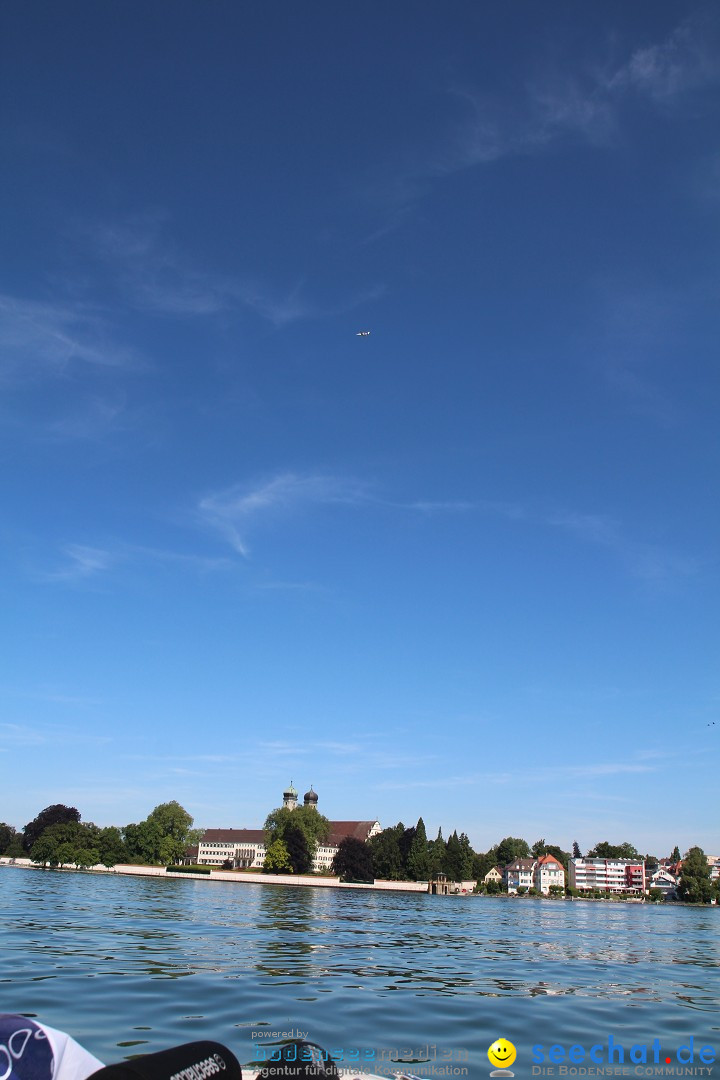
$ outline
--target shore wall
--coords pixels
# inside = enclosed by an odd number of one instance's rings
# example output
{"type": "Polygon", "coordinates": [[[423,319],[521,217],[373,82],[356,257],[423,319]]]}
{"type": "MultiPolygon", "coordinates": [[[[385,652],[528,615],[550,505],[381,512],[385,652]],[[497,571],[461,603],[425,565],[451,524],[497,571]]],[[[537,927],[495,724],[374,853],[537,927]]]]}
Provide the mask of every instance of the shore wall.
{"type": "MultiPolygon", "coordinates": [[[[345,883],[334,877],[259,874],[216,870],[212,870],[210,874],[186,872],[167,872],[164,867],[144,866],[125,864],[119,864],[110,868],[99,865],[91,868],[87,871],[78,871],[73,867],[64,867],[65,872],[92,872],[122,874],[132,876],[172,878],[188,878],[192,880],[217,881],[246,884],[302,886],[320,888],[335,888],[374,891],[383,891],[427,893],[427,882],[395,881],[376,880],[372,883],[345,883]]],[[[7,857],[0,857],[0,864],[39,869],[27,858],[11,859],[7,857]]],[[[461,887],[468,893],[472,892],[476,882],[461,882],[461,887]]]]}

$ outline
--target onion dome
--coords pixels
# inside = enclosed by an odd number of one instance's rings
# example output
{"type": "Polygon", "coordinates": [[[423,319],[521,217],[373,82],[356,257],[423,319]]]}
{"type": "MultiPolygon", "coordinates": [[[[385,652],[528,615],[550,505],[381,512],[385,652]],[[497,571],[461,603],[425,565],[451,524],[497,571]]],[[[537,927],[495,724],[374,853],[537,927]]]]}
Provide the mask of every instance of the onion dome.
{"type": "Polygon", "coordinates": [[[318,795],[316,794],[311,786],[310,790],[304,794],[304,804],[307,805],[311,804],[315,805],[318,801],[318,795]]]}

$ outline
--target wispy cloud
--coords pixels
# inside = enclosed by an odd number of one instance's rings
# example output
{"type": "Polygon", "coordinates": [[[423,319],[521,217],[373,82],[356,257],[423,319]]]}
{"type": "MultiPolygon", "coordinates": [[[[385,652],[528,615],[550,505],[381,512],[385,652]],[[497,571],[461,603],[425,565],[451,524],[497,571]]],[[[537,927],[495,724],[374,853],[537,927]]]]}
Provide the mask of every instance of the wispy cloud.
{"type": "Polygon", "coordinates": [[[492,164],[500,159],[544,152],[571,138],[599,146],[613,144],[625,123],[625,109],[631,98],[663,110],[678,109],[696,92],[712,86],[720,79],[719,23],[716,17],[692,15],[683,21],[663,40],[638,46],[622,59],[589,66],[571,60],[553,69],[548,66],[527,75],[522,85],[515,85],[512,97],[490,96],[469,83],[448,87],[447,98],[457,104],[456,114],[448,120],[445,135],[428,150],[406,151],[402,162],[386,169],[386,175],[366,185],[366,194],[391,210],[386,223],[376,227],[362,242],[367,244],[402,226],[408,210],[437,179],[474,167],[492,164]]]}
{"type": "Polygon", "coordinates": [[[597,281],[594,289],[597,308],[595,324],[600,328],[590,346],[591,366],[610,388],[615,396],[634,412],[652,419],[664,427],[673,426],[682,419],[682,405],[664,389],[659,374],[666,357],[684,341],[688,322],[688,296],[654,286],[639,288],[635,282],[617,276],[611,280],[597,281]]]}
{"type": "Polygon", "coordinates": [[[585,543],[604,548],[615,555],[633,576],[656,582],[690,577],[700,570],[699,560],[673,552],[670,548],[632,538],[619,520],[604,514],[565,509],[551,510],[518,501],[443,499],[400,499],[387,496],[367,482],[321,474],[282,473],[257,485],[238,484],[203,497],[198,504],[197,515],[202,526],[215,530],[239,555],[249,556],[248,536],[254,529],[283,521],[315,508],[338,507],[365,510],[387,509],[426,515],[439,514],[476,514],[503,519],[530,527],[552,528],[572,534],[585,543]]]}
{"type": "Polygon", "coordinates": [[[67,694],[51,690],[44,690],[27,691],[6,687],[0,688],[0,694],[11,698],[32,700],[75,707],[91,707],[104,704],[100,699],[79,695],[67,694]]]}
{"type": "Polygon", "coordinates": [[[175,316],[194,317],[249,310],[278,328],[299,320],[341,314],[377,299],[383,293],[383,285],[376,283],[329,302],[308,297],[308,282],[301,275],[284,287],[262,279],[251,271],[243,276],[229,276],[195,266],[190,258],[179,250],[164,235],[165,215],[158,214],[138,216],[110,224],[95,224],[83,227],[97,254],[109,269],[127,300],[137,308],[175,316]]]}
{"type": "Polygon", "coordinates": [[[288,515],[313,506],[354,506],[371,501],[366,484],[330,476],[283,473],[252,488],[237,484],[222,491],[210,494],[201,499],[198,507],[201,520],[219,532],[240,555],[248,556],[247,534],[254,523],[272,516],[288,515]]]}
{"type": "Polygon", "coordinates": [[[57,744],[66,745],[70,743],[95,744],[104,744],[112,741],[111,737],[87,732],[83,730],[65,727],[48,725],[33,727],[26,725],[5,722],[0,724],[0,743],[8,747],[36,746],[51,744],[57,744]]]}
{"type": "Polygon", "coordinates": [[[59,441],[72,440],[93,441],[106,438],[110,433],[123,430],[127,421],[126,405],[124,395],[112,398],[92,395],[84,403],[82,407],[57,418],[47,425],[44,432],[50,439],[59,441]]]}
{"type": "Polygon", "coordinates": [[[573,764],[559,764],[552,767],[545,767],[540,765],[524,767],[520,765],[510,771],[495,771],[490,772],[474,771],[465,774],[445,775],[441,777],[431,775],[382,782],[377,786],[383,789],[401,790],[410,789],[448,789],[479,785],[505,785],[518,782],[524,779],[537,781],[548,780],[561,776],[568,780],[632,774],[642,774],[656,771],[654,766],[642,763],[606,762],[573,764]]]}
{"type": "Polygon", "coordinates": [[[608,89],[621,91],[632,89],[659,103],[674,103],[692,91],[716,82],[720,74],[720,55],[717,49],[718,25],[715,19],[704,16],[691,16],[680,24],[666,39],[637,49],[626,63],[613,75],[608,84],[608,89]]]}
{"type": "Polygon", "coordinates": [[[236,565],[232,559],[157,548],[123,542],[101,548],[84,544],[68,543],[61,547],[62,564],[54,569],[37,572],[34,576],[41,581],[62,583],[71,585],[80,584],[96,578],[122,565],[140,565],[150,563],[191,570],[198,573],[207,573],[231,569],[236,565]]]}
{"type": "Polygon", "coordinates": [[[79,544],[66,544],[62,549],[62,554],[66,560],[63,565],[52,571],[45,572],[40,576],[42,580],[61,582],[72,584],[91,579],[107,570],[117,561],[114,554],[106,550],[79,544]]]}
{"type": "Polygon", "coordinates": [[[700,568],[700,561],[694,558],[678,554],[667,548],[633,539],[626,534],[619,522],[607,516],[573,512],[563,512],[546,516],[547,524],[566,530],[590,543],[607,549],[616,554],[634,576],[650,581],[663,581],[694,576],[700,568]]]}
{"type": "Polygon", "coordinates": [[[138,356],[131,350],[119,345],[114,341],[108,321],[97,310],[75,303],[48,303],[5,295],[0,295],[0,374],[7,379],[32,379],[42,374],[64,375],[73,365],[89,365],[95,368],[124,368],[139,366],[138,356]]]}
{"type": "Polygon", "coordinates": [[[232,560],[228,558],[190,553],[135,544],[123,544],[118,547],[119,556],[127,560],[141,561],[148,560],[154,562],[191,569],[200,572],[211,572],[231,569],[234,565],[232,560]]]}
{"type": "Polygon", "coordinates": [[[0,743],[10,746],[35,746],[45,743],[47,740],[46,736],[36,729],[23,725],[5,722],[0,724],[0,743]]]}
{"type": "Polygon", "coordinates": [[[606,762],[604,763],[587,763],[575,765],[560,766],[558,771],[570,778],[596,777],[644,773],[655,771],[652,765],[638,763],[606,762]]]}

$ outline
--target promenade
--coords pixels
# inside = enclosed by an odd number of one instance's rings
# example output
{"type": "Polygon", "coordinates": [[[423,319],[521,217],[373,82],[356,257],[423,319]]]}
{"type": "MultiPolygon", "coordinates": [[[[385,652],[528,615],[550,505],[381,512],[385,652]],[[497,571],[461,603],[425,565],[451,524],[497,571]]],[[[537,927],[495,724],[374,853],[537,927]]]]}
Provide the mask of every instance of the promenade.
{"type": "MultiPolygon", "coordinates": [[[[307,875],[277,875],[261,873],[245,873],[238,871],[211,870],[210,874],[186,872],[168,871],[163,867],[120,864],[110,868],[100,865],[82,871],[66,866],[59,868],[65,871],[87,873],[104,873],[146,877],[187,878],[194,880],[247,884],[301,886],[320,888],[334,888],[370,891],[427,893],[427,882],[397,881],[376,880],[372,883],[353,883],[341,882],[339,878],[307,875]]],[[[0,866],[6,865],[22,868],[41,869],[29,859],[0,857],[0,866]]],[[[459,883],[466,893],[471,893],[475,885],[473,881],[459,883]]]]}

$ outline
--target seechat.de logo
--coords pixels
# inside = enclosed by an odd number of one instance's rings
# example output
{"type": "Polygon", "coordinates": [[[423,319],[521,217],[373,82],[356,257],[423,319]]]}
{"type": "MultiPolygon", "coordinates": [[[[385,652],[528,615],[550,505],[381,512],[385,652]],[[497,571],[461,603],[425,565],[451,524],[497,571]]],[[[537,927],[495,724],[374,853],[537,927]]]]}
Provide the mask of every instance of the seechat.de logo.
{"type": "Polygon", "coordinates": [[[516,1048],[510,1041],[504,1038],[499,1038],[488,1048],[488,1058],[490,1062],[495,1068],[490,1074],[491,1077],[513,1077],[514,1075],[509,1068],[514,1062],[516,1058],[516,1048]]]}

